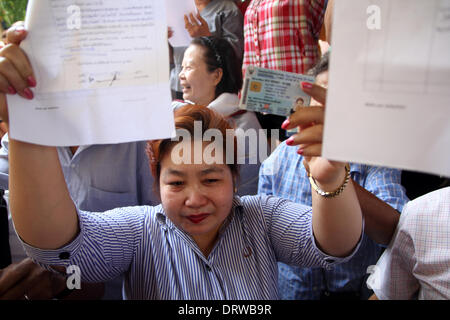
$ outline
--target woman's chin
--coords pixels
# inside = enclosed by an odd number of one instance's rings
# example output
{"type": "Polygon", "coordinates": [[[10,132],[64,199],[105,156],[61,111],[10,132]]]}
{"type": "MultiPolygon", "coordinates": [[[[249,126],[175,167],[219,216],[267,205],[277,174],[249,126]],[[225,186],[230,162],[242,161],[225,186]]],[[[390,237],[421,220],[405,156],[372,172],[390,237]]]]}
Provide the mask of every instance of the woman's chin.
{"type": "Polygon", "coordinates": [[[183,100],[186,100],[191,101],[191,96],[187,93],[183,92],[183,100]]]}

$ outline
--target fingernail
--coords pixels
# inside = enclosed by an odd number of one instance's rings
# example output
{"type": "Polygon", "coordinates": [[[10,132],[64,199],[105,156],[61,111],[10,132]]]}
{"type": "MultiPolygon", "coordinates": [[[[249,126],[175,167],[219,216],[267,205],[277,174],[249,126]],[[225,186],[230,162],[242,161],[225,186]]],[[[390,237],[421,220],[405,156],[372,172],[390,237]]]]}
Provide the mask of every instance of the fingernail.
{"type": "Polygon", "coordinates": [[[29,76],[27,79],[28,85],[31,87],[35,87],[37,83],[36,82],[36,81],[33,76],[29,76]]]}
{"type": "Polygon", "coordinates": [[[298,149],[297,152],[297,154],[302,155],[304,151],[303,149],[298,149]]]}
{"type": "Polygon", "coordinates": [[[13,88],[15,87],[9,86],[8,88],[8,92],[13,95],[17,93],[17,91],[13,88]]]}
{"type": "Polygon", "coordinates": [[[286,128],[290,125],[290,121],[291,120],[287,119],[282,123],[281,128],[285,130],[286,130],[286,128]]]}
{"type": "Polygon", "coordinates": [[[286,144],[289,146],[293,145],[294,141],[294,137],[292,136],[290,137],[286,140],[286,144]]]}
{"type": "Polygon", "coordinates": [[[34,95],[32,91],[28,88],[27,88],[23,90],[23,92],[26,98],[31,100],[32,99],[34,98],[34,95]]]}
{"type": "Polygon", "coordinates": [[[302,82],[301,85],[303,89],[308,90],[312,89],[313,85],[312,83],[306,82],[302,82]]]}
{"type": "Polygon", "coordinates": [[[25,27],[21,26],[19,26],[15,28],[14,32],[20,35],[21,35],[26,32],[25,27]]]}

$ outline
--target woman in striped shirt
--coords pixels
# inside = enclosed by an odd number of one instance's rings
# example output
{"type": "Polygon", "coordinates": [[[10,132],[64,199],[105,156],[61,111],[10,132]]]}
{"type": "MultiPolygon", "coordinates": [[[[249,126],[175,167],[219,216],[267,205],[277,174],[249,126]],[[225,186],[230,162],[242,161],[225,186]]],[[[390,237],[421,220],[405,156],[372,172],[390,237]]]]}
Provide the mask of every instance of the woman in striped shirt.
{"type": "MultiPolygon", "coordinates": [[[[76,207],[68,192],[55,148],[26,143],[10,138],[10,205],[16,229],[29,256],[50,268],[54,266],[78,267],[83,281],[103,282],[121,274],[125,275],[125,296],[130,299],[277,299],[277,261],[302,266],[317,266],[331,268],[334,264],[348,260],[358,248],[362,230],[362,215],[353,186],[342,163],[332,162],[319,157],[322,132],[323,110],[311,107],[302,109],[290,117],[291,124],[301,126],[303,130],[295,136],[294,145],[300,145],[316,187],[329,191],[336,190],[333,197],[325,197],[318,192],[313,195],[312,208],[274,197],[252,196],[237,197],[234,192],[238,177],[235,139],[229,139],[230,127],[226,120],[211,109],[194,105],[183,107],[175,111],[175,123],[178,135],[183,137],[182,141],[168,139],[148,142],[148,153],[161,205],[118,208],[102,213],[84,212],[76,207]],[[187,137],[205,137],[212,132],[215,140],[207,139],[192,140],[187,137]]],[[[5,96],[10,85],[20,94],[27,87],[26,80],[33,73],[19,47],[12,45],[0,51],[0,118],[9,122],[5,96]],[[20,73],[15,66],[23,66],[20,73]]],[[[313,87],[312,96],[321,102],[326,95],[317,87],[313,87]]]]}

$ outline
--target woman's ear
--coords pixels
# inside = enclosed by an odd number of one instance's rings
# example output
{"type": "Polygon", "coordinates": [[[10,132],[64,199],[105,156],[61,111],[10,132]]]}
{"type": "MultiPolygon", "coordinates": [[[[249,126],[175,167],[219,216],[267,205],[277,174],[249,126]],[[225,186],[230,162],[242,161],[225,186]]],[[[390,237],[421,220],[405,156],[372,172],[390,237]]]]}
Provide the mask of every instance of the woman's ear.
{"type": "Polygon", "coordinates": [[[216,86],[221,82],[223,75],[223,70],[222,68],[218,68],[213,72],[214,74],[214,85],[216,86]]]}

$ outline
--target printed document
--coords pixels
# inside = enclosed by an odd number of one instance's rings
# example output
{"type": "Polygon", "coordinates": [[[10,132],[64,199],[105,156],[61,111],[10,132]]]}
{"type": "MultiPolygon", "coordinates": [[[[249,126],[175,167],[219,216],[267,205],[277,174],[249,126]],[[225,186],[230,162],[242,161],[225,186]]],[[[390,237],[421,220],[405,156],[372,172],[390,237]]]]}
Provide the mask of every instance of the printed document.
{"type": "Polygon", "coordinates": [[[187,15],[189,19],[189,13],[193,13],[196,17],[197,11],[194,0],[165,0],[167,8],[167,20],[168,26],[172,29],[173,33],[172,37],[168,40],[173,47],[185,47],[189,45],[192,39],[185,27],[185,23],[184,16],[187,15]]]}
{"type": "Polygon", "coordinates": [[[169,69],[165,0],[35,0],[29,0],[25,24],[29,34],[21,45],[30,59],[37,81],[37,87],[33,89],[35,99],[29,100],[16,96],[8,95],[10,119],[10,134],[13,139],[44,145],[63,146],[116,143],[171,137],[175,133],[169,83],[169,69]]]}
{"type": "Polygon", "coordinates": [[[425,172],[450,177],[450,0],[348,0],[336,1],[332,33],[330,73],[324,133],[323,155],[330,159],[425,172]]]}

